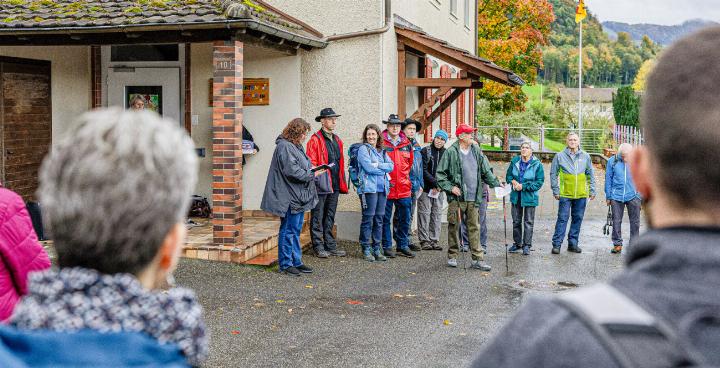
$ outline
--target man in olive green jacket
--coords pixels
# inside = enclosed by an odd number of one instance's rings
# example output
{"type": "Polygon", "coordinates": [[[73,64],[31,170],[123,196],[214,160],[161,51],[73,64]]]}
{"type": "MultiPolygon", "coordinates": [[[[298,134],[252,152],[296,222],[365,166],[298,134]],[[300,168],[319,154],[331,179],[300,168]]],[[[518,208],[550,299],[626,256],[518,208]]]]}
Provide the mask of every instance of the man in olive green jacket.
{"type": "Polygon", "coordinates": [[[457,141],[447,149],[438,166],[436,177],[438,185],[447,194],[448,204],[448,240],[449,244],[448,255],[448,266],[457,267],[457,256],[459,251],[457,234],[460,220],[458,216],[459,211],[466,220],[472,254],[472,267],[485,271],[490,271],[491,267],[484,262],[484,256],[480,246],[479,238],[478,207],[483,199],[483,184],[487,183],[492,187],[498,187],[502,184],[491,172],[489,163],[486,157],[480,153],[480,149],[473,142],[472,133],[476,130],[465,124],[460,124],[456,130],[457,141]]]}
{"type": "Polygon", "coordinates": [[[582,251],[578,244],[580,230],[588,197],[592,200],[595,198],[595,187],[594,172],[591,159],[588,153],[579,149],[579,136],[575,133],[570,133],[567,137],[567,147],[564,151],[557,153],[552,162],[550,175],[553,194],[555,199],[559,201],[558,212],[554,235],[552,241],[552,254],[559,254],[560,250],[567,227],[568,218],[571,217],[571,223],[568,235],[568,252],[582,253],[582,251]]]}

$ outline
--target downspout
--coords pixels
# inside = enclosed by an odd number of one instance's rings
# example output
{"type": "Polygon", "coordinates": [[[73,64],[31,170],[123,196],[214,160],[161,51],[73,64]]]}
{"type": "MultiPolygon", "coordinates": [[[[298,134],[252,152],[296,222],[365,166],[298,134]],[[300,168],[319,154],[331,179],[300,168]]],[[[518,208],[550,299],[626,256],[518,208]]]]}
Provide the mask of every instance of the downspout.
{"type": "Polygon", "coordinates": [[[359,37],[380,34],[384,33],[389,30],[392,24],[391,7],[391,0],[384,0],[385,16],[385,22],[384,26],[379,28],[367,30],[353,32],[329,36],[323,41],[335,41],[359,37]]]}

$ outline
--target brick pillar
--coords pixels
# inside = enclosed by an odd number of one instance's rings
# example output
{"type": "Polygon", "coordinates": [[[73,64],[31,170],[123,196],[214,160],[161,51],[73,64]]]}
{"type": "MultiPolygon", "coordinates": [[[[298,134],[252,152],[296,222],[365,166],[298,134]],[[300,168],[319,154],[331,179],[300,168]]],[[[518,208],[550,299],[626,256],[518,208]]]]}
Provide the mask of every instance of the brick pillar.
{"type": "Polygon", "coordinates": [[[101,107],[102,103],[102,94],[101,51],[101,47],[98,45],[90,46],[91,70],[91,108],[96,108],[101,107]]]}
{"type": "Polygon", "coordinates": [[[238,41],[214,41],[213,46],[213,120],[212,124],[213,140],[212,148],[213,152],[213,193],[212,197],[213,205],[213,241],[214,245],[238,246],[242,248],[242,125],[243,115],[242,111],[243,101],[243,43],[238,41]]]}

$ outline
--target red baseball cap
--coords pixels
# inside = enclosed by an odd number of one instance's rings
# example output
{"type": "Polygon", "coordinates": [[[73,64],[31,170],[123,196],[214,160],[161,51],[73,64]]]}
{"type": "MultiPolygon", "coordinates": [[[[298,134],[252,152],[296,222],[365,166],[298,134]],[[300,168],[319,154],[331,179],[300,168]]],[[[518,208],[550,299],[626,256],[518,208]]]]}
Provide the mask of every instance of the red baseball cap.
{"type": "Polygon", "coordinates": [[[457,136],[464,133],[473,133],[478,130],[475,128],[473,128],[466,124],[459,124],[456,129],[455,134],[457,136]]]}

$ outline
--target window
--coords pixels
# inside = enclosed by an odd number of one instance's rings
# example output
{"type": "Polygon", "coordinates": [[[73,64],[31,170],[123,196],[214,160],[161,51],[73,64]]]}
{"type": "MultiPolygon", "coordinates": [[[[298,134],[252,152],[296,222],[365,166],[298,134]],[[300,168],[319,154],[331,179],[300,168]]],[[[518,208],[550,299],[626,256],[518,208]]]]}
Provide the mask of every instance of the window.
{"type": "Polygon", "coordinates": [[[111,61],[116,62],[154,61],[179,61],[179,48],[177,44],[164,44],[160,45],[131,45],[111,46],[111,61]]]}
{"type": "Polygon", "coordinates": [[[457,1],[459,0],[450,0],[450,13],[457,18],[457,1]]]}
{"type": "Polygon", "coordinates": [[[464,0],[464,21],[465,27],[470,28],[471,28],[471,13],[470,0],[464,0]]]}

